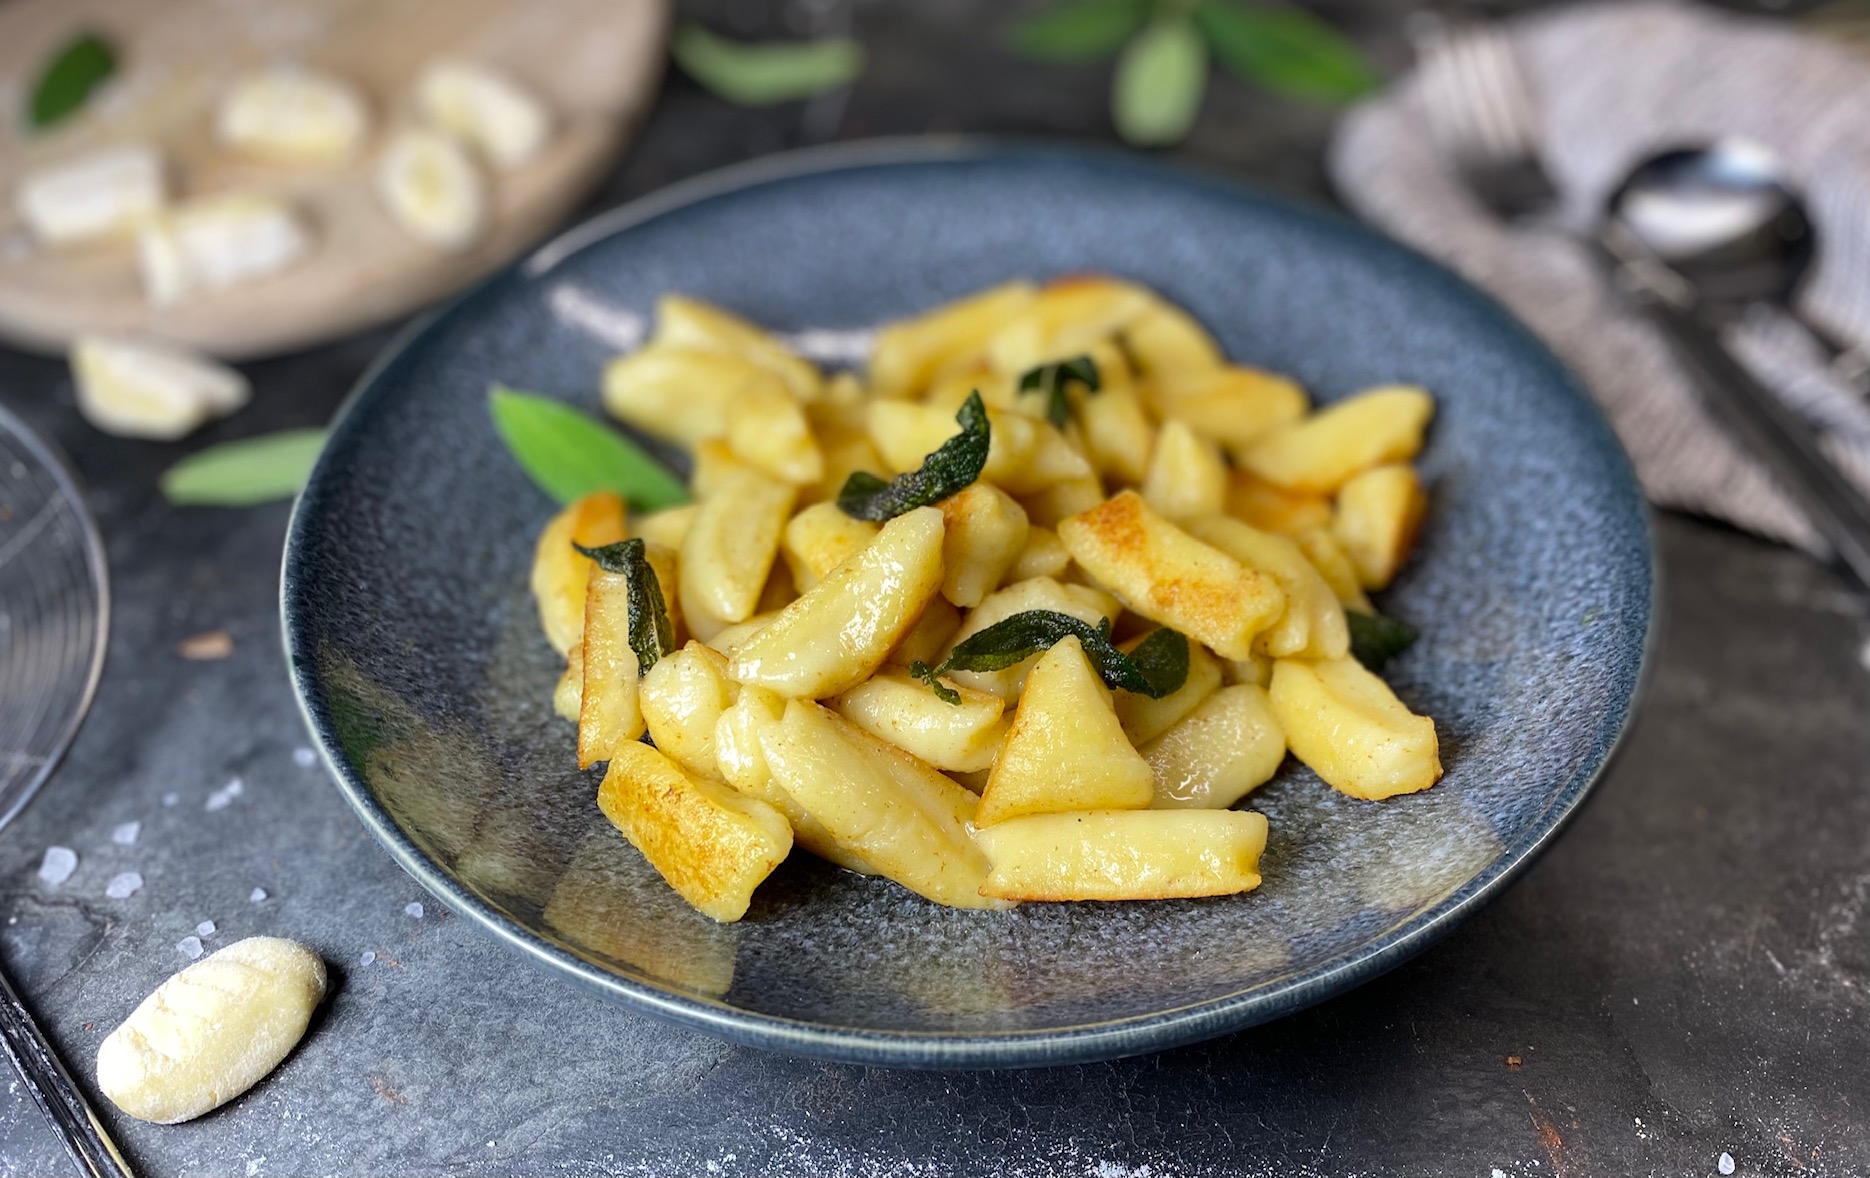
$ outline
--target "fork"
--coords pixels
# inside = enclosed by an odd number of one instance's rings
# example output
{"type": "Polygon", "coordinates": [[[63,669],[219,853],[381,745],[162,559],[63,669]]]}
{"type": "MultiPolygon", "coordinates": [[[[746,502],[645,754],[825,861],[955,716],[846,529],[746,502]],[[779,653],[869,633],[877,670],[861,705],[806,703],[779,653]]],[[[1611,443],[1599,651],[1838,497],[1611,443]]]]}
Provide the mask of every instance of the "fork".
{"type": "Polygon", "coordinates": [[[1416,46],[1422,94],[1431,132],[1439,148],[1454,162],[1479,200],[1504,220],[1519,220],[1546,210],[1557,203],[1558,193],[1539,157],[1540,130],[1537,108],[1509,37],[1493,23],[1427,14],[1411,33],[1416,46]]]}

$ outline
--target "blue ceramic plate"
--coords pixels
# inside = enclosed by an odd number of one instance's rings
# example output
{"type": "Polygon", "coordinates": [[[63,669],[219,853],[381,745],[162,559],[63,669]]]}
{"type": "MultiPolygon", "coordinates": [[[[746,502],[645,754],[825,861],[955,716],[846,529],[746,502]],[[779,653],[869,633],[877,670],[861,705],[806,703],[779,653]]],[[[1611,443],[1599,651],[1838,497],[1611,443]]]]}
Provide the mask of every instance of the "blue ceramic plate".
{"type": "Polygon", "coordinates": [[[361,383],[296,510],[285,560],[282,612],[296,688],[341,788],[377,837],[418,881],[534,960],[648,1013],[766,1048],[901,1067],[1023,1066],[1118,1056],[1188,1042],[1291,1012],[1368,979],[1420,950],[1493,895],[1554,835],[1605,765],[1631,712],[1650,628],[1652,571],[1645,511],[1625,458],[1605,423],[1548,352],[1492,302],[1425,259],[1336,217],[1127,156],[922,141],[865,145],[758,163],[680,186],[570,232],[404,338],[361,383]],[[596,409],[601,365],[640,334],[660,292],[687,292],[834,351],[860,329],[1010,278],[1100,270],[1142,281],[1198,314],[1233,357],[1294,375],[1324,401],[1382,382],[1421,382],[1441,403],[1423,465],[1434,500],[1418,555],[1382,604],[1422,633],[1389,675],[1404,700],[1437,720],[1448,775],[1432,791],[1376,804],[1339,796],[1294,763],[1250,800],[1272,823],[1261,890],[1239,898],[1123,904],[1034,904],[1005,914],[941,909],[886,881],[845,874],[797,853],[761,888],[744,922],[719,926],[685,907],[595,810],[596,775],[572,767],[573,735],[548,704],[560,666],[540,635],[526,580],[535,533],[554,508],[506,456],[487,419],[487,385],[494,379],[596,409]]]}

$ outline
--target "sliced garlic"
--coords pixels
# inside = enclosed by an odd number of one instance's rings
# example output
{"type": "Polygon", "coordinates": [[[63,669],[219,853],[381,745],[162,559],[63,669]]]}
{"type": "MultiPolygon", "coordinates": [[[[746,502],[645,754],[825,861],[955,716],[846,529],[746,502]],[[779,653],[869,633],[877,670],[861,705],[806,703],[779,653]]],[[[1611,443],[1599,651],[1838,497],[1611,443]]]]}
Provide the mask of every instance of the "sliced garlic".
{"type": "Polygon", "coordinates": [[[365,100],[357,88],[339,78],[306,70],[279,68],[241,80],[223,100],[216,113],[215,135],[223,144],[267,159],[296,163],[323,163],[343,160],[353,153],[368,130],[369,116],[365,100]]]}
{"type": "Polygon", "coordinates": [[[97,1061],[98,1087],[125,1113],[142,1120],[170,1125],[197,1117],[240,1095],[279,1065],[303,1035],[313,1011],[326,993],[327,975],[323,961],[307,947],[280,938],[253,937],[235,943],[177,973],[161,985],[100,1045],[97,1061]]]}
{"type": "Polygon", "coordinates": [[[182,437],[208,421],[229,414],[247,403],[251,388],[238,371],[170,346],[100,337],[80,337],[74,345],[70,358],[80,411],[98,429],[117,435],[167,440],[182,437]]]}
{"type": "Polygon", "coordinates": [[[146,224],[138,237],[139,259],[146,292],[153,302],[165,306],[198,291],[218,289],[244,282],[281,270],[299,258],[310,246],[309,232],[287,204],[267,197],[238,193],[202,198],[176,208],[146,224]]]}
{"type": "Polygon", "coordinates": [[[408,232],[427,243],[446,250],[465,250],[477,242],[486,220],[486,201],[481,177],[472,159],[458,141],[442,133],[413,129],[400,134],[388,145],[377,171],[377,185],[380,196],[395,220],[408,232]]]}
{"type": "Polygon", "coordinates": [[[417,85],[417,102],[423,114],[433,125],[470,143],[498,168],[512,168],[527,161],[544,145],[551,133],[551,113],[544,103],[505,76],[481,66],[463,63],[441,63],[427,68],[417,85]]]}
{"type": "Polygon", "coordinates": [[[44,244],[63,244],[130,232],[161,209],[165,198],[161,159],[151,146],[129,145],[100,150],[27,174],[17,187],[15,201],[20,216],[37,239],[44,244]]]}

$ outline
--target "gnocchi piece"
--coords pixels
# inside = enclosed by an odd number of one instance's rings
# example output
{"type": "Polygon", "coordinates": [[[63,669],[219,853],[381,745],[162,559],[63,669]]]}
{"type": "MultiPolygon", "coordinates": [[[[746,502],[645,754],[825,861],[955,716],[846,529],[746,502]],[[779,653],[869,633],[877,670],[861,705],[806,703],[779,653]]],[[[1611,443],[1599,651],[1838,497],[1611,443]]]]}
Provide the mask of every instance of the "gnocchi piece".
{"type": "Polygon", "coordinates": [[[1080,399],[1078,421],[1083,433],[1084,446],[1099,475],[1130,483],[1141,483],[1147,474],[1156,434],[1142,400],[1129,384],[1108,385],[1097,393],[1080,399]]]}
{"type": "Polygon", "coordinates": [[[779,613],[775,619],[733,653],[729,674],[740,683],[767,687],[792,697],[823,698],[853,688],[883,665],[892,650],[909,633],[942,584],[944,526],[940,510],[922,506],[888,521],[871,543],[779,613]]]}
{"type": "Polygon", "coordinates": [[[823,473],[819,481],[801,490],[801,501],[809,503],[834,501],[852,473],[861,471],[875,473],[883,471],[887,466],[866,433],[826,432],[821,433],[821,450],[823,457],[823,473]]]}
{"type": "Polygon", "coordinates": [[[957,908],[1000,908],[1008,905],[980,895],[988,864],[969,833],[978,799],[960,785],[813,702],[792,700],[781,723],[763,731],[759,740],[774,781],[835,838],[880,873],[928,899],[957,908]]]}
{"type": "Polygon", "coordinates": [[[937,504],[944,520],[942,595],[959,607],[970,608],[979,604],[999,583],[1024,550],[1030,526],[1025,510],[1010,496],[990,484],[977,481],[937,504]]]}
{"type": "Polygon", "coordinates": [[[1122,334],[1127,351],[1134,359],[1143,376],[1157,383],[1182,383],[1218,369],[1225,363],[1222,352],[1209,333],[1190,314],[1158,299],[1151,307],[1127,326],[1122,334]]]}
{"type": "Polygon", "coordinates": [[[1240,683],[1214,692],[1189,714],[1139,749],[1155,779],[1154,807],[1226,809],[1272,778],[1286,755],[1285,736],[1274,715],[1265,689],[1240,683]]]}
{"type": "Polygon", "coordinates": [[[299,1042],[327,989],[327,971],[318,954],[292,941],[264,936],[242,939],[181,970],[158,987],[100,1046],[95,1070],[98,1087],[122,1111],[143,1121],[171,1125],[198,1117],[236,1098],[277,1067],[299,1042]]]}
{"type": "Polygon", "coordinates": [[[1032,524],[1053,529],[1063,520],[1094,508],[1104,501],[1105,493],[1101,481],[1093,475],[1064,480],[1022,499],[1022,503],[1032,524]]]}
{"type": "Polygon", "coordinates": [[[1162,417],[1180,420],[1202,435],[1235,450],[1250,445],[1273,430],[1304,418],[1310,402],[1300,385],[1286,378],[1240,366],[1229,366],[1155,385],[1155,409],[1162,417]]]}
{"type": "Polygon", "coordinates": [[[1274,660],[1263,654],[1256,654],[1245,660],[1222,660],[1223,682],[1229,685],[1240,684],[1250,684],[1264,688],[1270,685],[1274,660]]]}
{"type": "Polygon", "coordinates": [[[631,529],[636,536],[651,544],[678,552],[699,509],[697,504],[684,504],[637,516],[631,529]]]}
{"type": "Polygon", "coordinates": [[[1056,534],[1051,528],[1035,524],[1029,527],[1026,547],[1007,574],[1007,581],[1016,582],[1040,577],[1057,579],[1065,572],[1071,558],[1056,534]]]}
{"type": "Polygon", "coordinates": [[[1067,636],[1042,654],[1028,676],[1009,732],[982,794],[976,821],[982,827],[1030,814],[1067,811],[1132,809],[1146,807],[1154,794],[1148,766],[1125,734],[1114,708],[1111,693],[1091,664],[1076,636],[1067,636]]]}
{"type": "Polygon", "coordinates": [[[730,406],[726,434],[728,445],[735,456],[778,479],[797,485],[813,485],[824,476],[824,460],[803,408],[777,377],[769,375],[748,383],[730,406]]]}
{"type": "MultiPolygon", "coordinates": [[[[1092,476],[1090,464],[1051,424],[1014,411],[987,409],[991,435],[988,458],[981,477],[1015,495],[1028,495],[1066,480],[1092,476]]],[[[871,440],[891,471],[901,473],[919,468],[925,457],[961,429],[953,414],[930,406],[905,402],[879,401],[871,403],[868,420],[871,440]]]]}
{"type": "Polygon", "coordinates": [[[1329,526],[1332,519],[1332,502],[1327,496],[1312,493],[1289,491],[1262,480],[1245,469],[1230,468],[1225,510],[1227,514],[1259,529],[1291,537],[1329,526]]]}
{"type": "MultiPolygon", "coordinates": [[[[1124,691],[1113,692],[1116,712],[1122,727],[1131,744],[1139,749],[1146,743],[1180,721],[1220,687],[1222,676],[1220,664],[1200,643],[1190,642],[1187,675],[1181,687],[1158,700],[1146,695],[1124,691]]],[[[1144,633],[1118,644],[1125,653],[1131,653],[1146,637],[1144,633]]]]}
{"type": "Polygon", "coordinates": [[[1252,653],[1254,638],[1276,620],[1285,608],[1285,595],[1271,577],[1245,567],[1218,550],[1199,541],[1151,509],[1134,491],[1123,491],[1095,509],[1061,522],[1057,532],[1074,560],[1092,576],[1118,594],[1129,607],[1160,624],[1177,629],[1226,658],[1244,658],[1252,653]]]}
{"type": "Polygon", "coordinates": [[[747,387],[770,378],[771,374],[750,360],[737,355],[682,347],[652,346],[610,361],[603,372],[602,397],[606,410],[623,423],[691,447],[707,439],[726,436],[733,404],[747,387]]]}
{"type": "Polygon", "coordinates": [[[1017,376],[1040,364],[1082,354],[1124,329],[1157,304],[1153,296],[1140,287],[1103,276],[1092,275],[1058,280],[1041,289],[1036,299],[995,333],[986,347],[990,365],[998,372],[1017,376]]]}
{"type": "Polygon", "coordinates": [[[916,318],[889,324],[878,332],[869,364],[869,378],[875,397],[896,400],[914,396],[945,370],[972,366],[984,357],[986,342],[1007,322],[1024,312],[1037,299],[1037,287],[1028,281],[1016,281],[989,289],[916,318]]]}
{"type": "MultiPolygon", "coordinates": [[[[1034,578],[1006,586],[991,595],[966,616],[947,644],[938,652],[941,657],[921,660],[934,666],[952,652],[954,646],[982,630],[1017,613],[1033,610],[1048,610],[1066,614],[1095,627],[1103,619],[1117,620],[1119,609],[1115,599],[1100,590],[1085,586],[1065,584],[1049,578],[1034,578]]],[[[958,684],[995,694],[1009,701],[1018,698],[1037,655],[1009,668],[994,672],[954,671],[949,677],[958,684]]]]}
{"type": "Polygon", "coordinates": [[[1334,788],[1353,797],[1374,800],[1427,789],[1443,775],[1433,720],[1412,714],[1383,680],[1349,657],[1317,663],[1283,659],[1275,663],[1269,695],[1273,711],[1294,755],[1334,788]]]}
{"type": "Polygon", "coordinates": [[[583,673],[578,720],[578,762],[581,769],[611,758],[617,746],[636,741],[645,731],[639,696],[639,659],[629,643],[630,619],[628,577],[594,566],[588,586],[584,637],[580,648],[583,673]]]}
{"type": "Polygon", "coordinates": [[[1349,652],[1349,634],[1343,608],[1331,587],[1294,542],[1220,515],[1189,521],[1186,526],[1194,537],[1223,551],[1245,565],[1271,575],[1285,593],[1286,607],[1277,621],[1256,639],[1261,652],[1271,657],[1340,658],[1349,652]]]}
{"type": "Polygon", "coordinates": [[[933,665],[939,661],[940,653],[954,636],[962,623],[960,610],[945,598],[938,595],[930,600],[919,619],[891,653],[887,661],[889,665],[907,667],[918,661],[933,665]]]}
{"type": "Polygon", "coordinates": [[[881,525],[851,517],[833,502],[820,502],[804,508],[787,524],[782,540],[782,552],[796,588],[802,592],[811,588],[846,560],[873,542],[881,525]]]}
{"type": "Polygon", "coordinates": [[[1107,901],[1224,895],[1249,891],[1260,885],[1259,861],[1267,836],[1267,821],[1259,813],[1227,810],[1140,810],[1051,814],[1021,818],[980,830],[976,837],[993,866],[982,888],[983,895],[1021,901],[1107,901]]]}
{"type": "Polygon", "coordinates": [[[1293,539],[1307,559],[1324,579],[1345,609],[1369,613],[1376,612],[1360,583],[1351,561],[1328,529],[1320,528],[1295,535],[1293,539]]]}
{"type": "Polygon", "coordinates": [[[705,640],[725,625],[744,621],[753,615],[779,550],[780,541],[796,495],[793,487],[749,466],[735,465],[721,472],[718,484],[706,493],[682,543],[679,564],[679,591],[676,595],[691,630],[705,640]]]}
{"type": "Polygon", "coordinates": [[[1339,491],[1331,532],[1348,557],[1363,588],[1377,591],[1388,586],[1414,546],[1426,511],[1427,499],[1417,472],[1407,464],[1391,464],[1371,469],[1349,479],[1339,491]]]}
{"type": "Polygon", "coordinates": [[[1382,464],[1410,461],[1420,450],[1434,407],[1432,397],[1420,387],[1398,385],[1372,389],[1327,406],[1310,417],[1272,430],[1241,451],[1242,465],[1260,477],[1286,489],[1333,493],[1354,475],[1382,464]]]}
{"type": "Polygon", "coordinates": [[[529,582],[538,607],[541,625],[551,646],[563,655],[580,641],[584,625],[586,590],[594,564],[573,547],[573,542],[594,548],[626,539],[626,508],[621,498],[612,492],[599,490],[564,508],[547,523],[536,544],[529,582]]]}
{"type": "Polygon", "coordinates": [[[572,647],[567,653],[567,666],[554,687],[553,704],[555,713],[561,718],[576,724],[579,718],[582,706],[583,664],[582,642],[572,647]]]}
{"type": "Polygon", "coordinates": [[[642,678],[639,691],[640,708],[648,734],[657,748],[692,772],[707,777],[722,776],[715,756],[716,728],[722,714],[735,702],[737,687],[727,676],[727,661],[723,654],[692,640],[682,648],[660,659],[642,678]]]}
{"type": "Polygon", "coordinates": [[[615,749],[597,796],[600,811],[680,895],[703,914],[723,924],[739,920],[749,907],[753,891],[789,854],[794,834],[785,817],[771,805],[690,773],[664,754],[633,740],[615,749]]]}
{"type": "Polygon", "coordinates": [[[721,628],[711,636],[703,639],[706,644],[718,652],[729,657],[775,618],[778,611],[772,611],[757,614],[743,622],[721,628]]]}
{"type": "Polygon", "coordinates": [[[794,397],[808,403],[819,398],[825,385],[815,365],[788,350],[761,327],[714,305],[677,294],[664,294],[656,305],[657,328],[654,344],[705,352],[717,352],[747,360],[779,377],[794,397]]]}
{"type": "Polygon", "coordinates": [[[725,712],[717,723],[716,738],[717,761],[727,782],[743,793],[766,802],[784,814],[793,828],[795,842],[819,857],[847,869],[868,875],[877,874],[858,854],[842,844],[773,779],[760,743],[761,734],[782,721],[788,704],[787,698],[762,687],[743,688],[736,703],[725,712]]]}
{"type": "Polygon", "coordinates": [[[1157,437],[1154,454],[1141,490],[1144,501],[1170,520],[1213,514],[1224,510],[1227,486],[1227,470],[1217,445],[1197,435],[1183,420],[1173,419],[1164,423],[1157,437]]]}
{"type": "Polygon", "coordinates": [[[1008,729],[1004,701],[995,695],[949,683],[961,698],[958,704],[945,703],[924,683],[900,671],[883,671],[833,700],[832,707],[859,728],[942,771],[975,772],[991,767],[1008,729]]]}

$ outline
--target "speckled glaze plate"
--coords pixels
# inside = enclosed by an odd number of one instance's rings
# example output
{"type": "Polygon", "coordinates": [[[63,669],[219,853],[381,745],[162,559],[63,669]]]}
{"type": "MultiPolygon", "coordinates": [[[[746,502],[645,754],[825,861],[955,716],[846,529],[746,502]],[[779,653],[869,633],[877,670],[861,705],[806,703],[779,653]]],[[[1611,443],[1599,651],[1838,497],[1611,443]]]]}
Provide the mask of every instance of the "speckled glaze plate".
{"type": "Polygon", "coordinates": [[[678,186],[572,231],[411,332],[363,379],[294,515],[282,579],[285,635],[296,689],[341,789],[392,855],[425,886],[539,964],[609,993],[631,1008],[765,1048],[899,1067],[1004,1067],[1079,1061],[1161,1049],[1276,1017],[1356,985],[1419,951],[1500,890],[1559,829],[1604,767],[1630,715],[1650,631],[1652,568],[1646,512],[1624,456],[1604,421],[1548,352],[1493,302],[1422,257],[1339,218],[1125,155],[930,140],[862,145],[759,162],[678,186]],[[1296,375],[1323,401],[1381,382],[1420,381],[1441,406],[1423,463],[1433,502],[1418,556],[1382,604],[1423,634],[1389,674],[1402,698],[1437,720],[1448,775],[1432,791],[1375,804],[1345,798],[1293,762],[1248,801],[1271,820],[1262,889],[1243,897],[1129,904],[1033,904],[1005,914],[941,909],[885,881],[843,873],[799,852],[762,887],[743,922],[719,926],[687,908],[595,810],[596,775],[574,769],[571,730],[550,711],[558,661],[540,636],[526,581],[535,533],[554,508],[508,459],[487,421],[486,386],[495,379],[596,409],[601,364],[640,337],[658,293],[677,290],[718,302],[819,350],[849,349],[855,331],[1014,276],[1106,271],[1145,282],[1201,316],[1233,357],[1296,375]]]}

